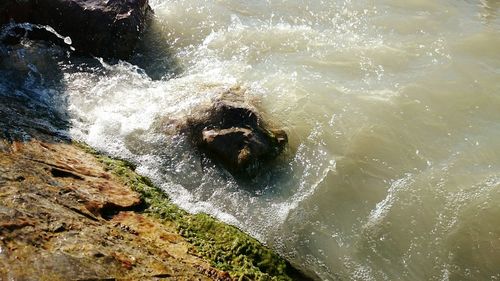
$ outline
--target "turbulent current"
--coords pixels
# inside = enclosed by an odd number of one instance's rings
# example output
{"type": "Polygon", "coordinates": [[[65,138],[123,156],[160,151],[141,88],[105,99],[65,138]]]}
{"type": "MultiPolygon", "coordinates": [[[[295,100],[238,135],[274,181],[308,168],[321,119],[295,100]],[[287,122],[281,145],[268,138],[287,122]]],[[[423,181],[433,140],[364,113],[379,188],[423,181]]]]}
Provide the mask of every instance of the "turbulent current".
{"type": "Polygon", "coordinates": [[[129,62],[75,57],[65,48],[25,39],[16,47],[0,47],[1,56],[0,99],[13,92],[20,99],[36,99],[41,110],[66,121],[58,129],[114,156],[127,159],[137,164],[138,172],[148,176],[178,204],[190,212],[206,212],[243,229],[290,260],[295,266],[323,280],[500,280],[500,2],[496,0],[320,1],[152,0],[155,20],[138,53],[129,62]],[[219,92],[235,86],[243,87],[265,116],[288,132],[289,145],[275,165],[251,181],[241,182],[194,151],[183,136],[165,134],[158,125],[164,118],[184,118],[219,92]]]}

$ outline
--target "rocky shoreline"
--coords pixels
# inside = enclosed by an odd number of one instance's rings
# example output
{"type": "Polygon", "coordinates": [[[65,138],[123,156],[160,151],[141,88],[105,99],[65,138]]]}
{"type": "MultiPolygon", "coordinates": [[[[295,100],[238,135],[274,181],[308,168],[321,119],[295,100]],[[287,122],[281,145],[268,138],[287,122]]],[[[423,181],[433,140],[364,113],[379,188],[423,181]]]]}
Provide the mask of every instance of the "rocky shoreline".
{"type": "Polygon", "coordinates": [[[172,204],[164,194],[150,183],[148,179],[136,174],[129,163],[100,155],[85,145],[62,141],[52,136],[43,135],[43,140],[33,139],[27,142],[13,141],[3,138],[0,143],[0,279],[5,280],[239,280],[304,280],[303,276],[284,260],[254,239],[235,228],[220,222],[205,214],[190,215],[172,204]]]}
{"type": "Polygon", "coordinates": [[[51,143],[35,140],[27,142],[9,142],[3,139],[0,146],[0,242],[0,280],[94,280],[170,278],[210,280],[230,280],[229,275],[212,267],[206,262],[191,253],[188,244],[176,231],[173,225],[160,222],[141,212],[136,212],[141,208],[142,200],[140,194],[133,191],[115,175],[93,157],[70,143],[51,143]]]}
{"type": "MultiPolygon", "coordinates": [[[[23,65],[12,66],[17,60],[15,49],[4,48],[0,56],[0,99],[0,238],[0,280],[309,280],[305,276],[274,252],[240,230],[204,214],[189,214],[170,202],[167,196],[147,179],[135,173],[132,164],[100,154],[84,144],[74,142],[68,136],[69,123],[54,103],[58,99],[52,96],[46,100],[24,85],[24,81],[14,82],[9,78],[30,73],[23,65]]],[[[146,0],[114,1],[78,0],[7,0],[0,3],[0,25],[15,21],[49,25],[57,31],[45,33],[43,26],[31,27],[26,30],[12,29],[10,34],[2,34],[1,42],[14,46],[20,42],[15,37],[50,41],[53,35],[71,36],[71,45],[77,53],[122,59],[130,56],[147,24],[151,11],[146,0]]],[[[277,137],[260,127],[260,122],[253,121],[255,129],[243,124],[244,130],[255,130],[257,137],[251,132],[242,137],[234,151],[238,154],[244,168],[255,164],[251,157],[259,160],[264,157],[255,150],[267,142],[282,145],[286,142],[286,135],[277,137]],[[241,151],[245,151],[245,158],[241,158],[241,151]]],[[[211,130],[227,130],[225,123],[216,118],[217,122],[211,130]]],[[[69,40],[58,38],[58,44],[68,44],[69,40]]],[[[52,76],[50,82],[42,79],[42,83],[59,83],[52,76]]],[[[222,143],[227,142],[226,135],[219,133],[222,143]]]]}

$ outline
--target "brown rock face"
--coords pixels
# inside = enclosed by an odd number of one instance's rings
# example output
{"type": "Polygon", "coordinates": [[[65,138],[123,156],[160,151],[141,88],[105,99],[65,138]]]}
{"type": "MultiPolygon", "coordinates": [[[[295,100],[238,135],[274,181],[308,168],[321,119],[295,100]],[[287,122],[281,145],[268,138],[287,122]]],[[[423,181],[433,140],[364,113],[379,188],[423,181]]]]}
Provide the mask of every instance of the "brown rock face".
{"type": "Polygon", "coordinates": [[[12,20],[19,22],[29,22],[37,24],[49,25],[62,35],[71,37],[73,47],[79,52],[91,54],[96,56],[107,57],[126,58],[130,56],[135,47],[138,40],[145,28],[148,17],[152,12],[148,5],[148,0],[24,0],[3,0],[0,4],[0,24],[4,24],[12,20]]]}
{"type": "Polygon", "coordinates": [[[261,164],[266,161],[275,158],[282,150],[287,141],[286,134],[281,131],[265,131],[253,128],[241,127],[232,127],[225,129],[206,129],[202,130],[202,139],[199,145],[204,150],[210,155],[222,162],[226,168],[237,173],[244,172],[250,175],[254,174],[261,164]]]}
{"type": "Polygon", "coordinates": [[[27,142],[12,142],[0,139],[0,280],[209,280],[231,280],[227,274],[213,268],[207,263],[189,252],[190,245],[179,235],[174,225],[161,222],[134,210],[141,207],[141,197],[129,187],[122,184],[119,178],[104,169],[103,165],[90,155],[70,144],[44,142],[35,140],[27,142]]]}
{"type": "Polygon", "coordinates": [[[273,129],[262,120],[256,109],[241,100],[241,92],[237,89],[232,89],[227,92],[223,93],[220,99],[214,102],[212,106],[203,111],[197,116],[189,118],[185,130],[192,139],[196,146],[223,165],[226,169],[235,174],[247,177],[253,177],[258,173],[263,164],[277,157],[283,150],[287,142],[287,134],[282,130],[273,129]]]}

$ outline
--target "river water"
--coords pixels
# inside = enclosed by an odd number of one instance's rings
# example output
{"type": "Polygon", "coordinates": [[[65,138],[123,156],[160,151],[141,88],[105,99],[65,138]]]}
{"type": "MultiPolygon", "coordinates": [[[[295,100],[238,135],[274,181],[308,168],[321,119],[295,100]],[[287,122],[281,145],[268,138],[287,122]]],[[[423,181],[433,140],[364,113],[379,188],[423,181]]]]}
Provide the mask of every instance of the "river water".
{"type": "Polygon", "coordinates": [[[180,206],[191,212],[206,212],[243,229],[288,258],[295,266],[323,280],[500,280],[500,2],[496,0],[324,1],[151,0],[156,18],[141,53],[129,62],[111,62],[96,58],[66,58],[67,51],[55,46],[26,41],[17,50],[3,49],[2,67],[13,67],[25,75],[17,84],[9,80],[7,70],[0,82],[3,92],[17,87],[19,96],[44,98],[43,106],[58,104],[60,115],[67,117],[69,134],[109,154],[130,160],[137,164],[139,172],[150,177],[180,206]],[[268,118],[288,132],[289,146],[273,168],[264,172],[252,181],[240,182],[196,153],[182,136],[164,134],[158,125],[163,118],[183,118],[219,92],[235,86],[241,86],[268,118]],[[59,83],[49,83],[56,76],[59,83]]]}

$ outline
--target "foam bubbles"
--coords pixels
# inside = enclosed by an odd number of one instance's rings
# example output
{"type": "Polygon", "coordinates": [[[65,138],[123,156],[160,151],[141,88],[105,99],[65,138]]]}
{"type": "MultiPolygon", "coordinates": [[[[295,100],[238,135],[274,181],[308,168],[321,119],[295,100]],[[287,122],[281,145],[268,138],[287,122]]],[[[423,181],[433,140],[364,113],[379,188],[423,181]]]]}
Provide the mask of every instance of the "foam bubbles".
{"type": "MultiPolygon", "coordinates": [[[[469,43],[460,41],[464,32],[469,38],[481,29],[467,6],[455,16],[442,18],[442,9],[431,9],[432,5],[414,5],[410,8],[393,2],[311,1],[256,1],[252,2],[179,0],[175,1],[154,1],[158,23],[183,70],[168,79],[153,80],[138,66],[125,62],[109,63],[102,60],[91,69],[79,66],[64,74],[72,123],[71,134],[106,152],[136,162],[139,172],[149,177],[168,194],[173,201],[190,212],[206,212],[239,227],[293,259],[294,263],[315,272],[324,279],[395,280],[404,276],[411,280],[426,280],[443,276],[441,265],[452,262],[447,257],[449,233],[457,231],[456,242],[469,233],[463,225],[471,222],[476,210],[490,210],[497,181],[492,175],[498,174],[498,119],[497,77],[490,70],[498,68],[498,57],[488,46],[484,61],[474,52],[467,52],[469,43]],[[183,119],[220,92],[234,86],[245,87],[264,114],[286,130],[290,141],[288,149],[275,165],[254,181],[242,183],[193,151],[186,139],[163,131],[169,119],[183,119]],[[459,18],[468,24],[453,24],[459,18]],[[430,8],[429,14],[417,9],[430,8]]],[[[488,30],[479,41],[497,34],[488,30]]]]}

